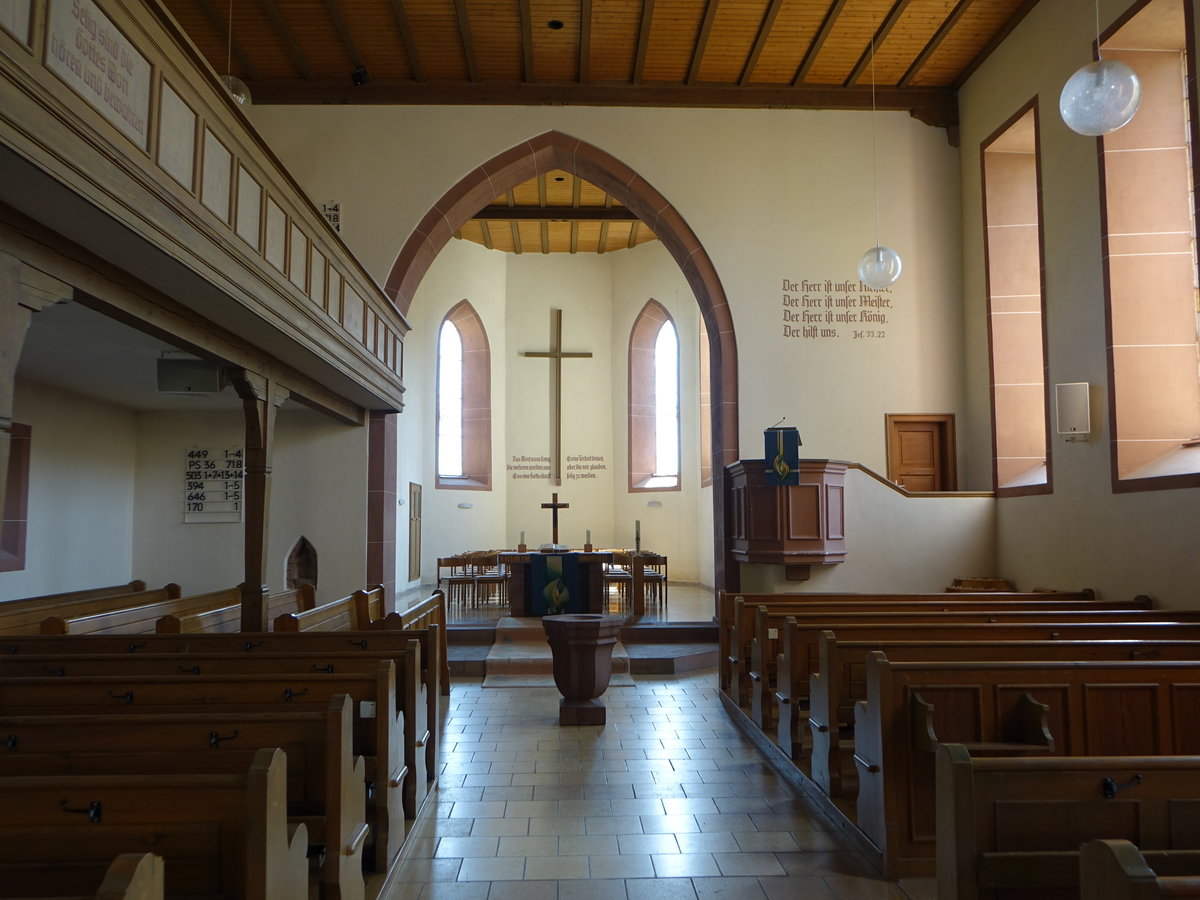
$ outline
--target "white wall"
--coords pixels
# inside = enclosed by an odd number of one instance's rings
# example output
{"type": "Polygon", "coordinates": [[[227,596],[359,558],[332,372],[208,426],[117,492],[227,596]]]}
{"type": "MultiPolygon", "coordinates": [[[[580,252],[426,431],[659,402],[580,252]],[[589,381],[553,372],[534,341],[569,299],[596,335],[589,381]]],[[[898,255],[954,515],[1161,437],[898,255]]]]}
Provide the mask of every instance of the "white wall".
{"type": "MultiPolygon", "coordinates": [[[[962,150],[962,219],[965,224],[963,305],[966,341],[966,376],[971,424],[965,435],[974,483],[990,480],[990,406],[987,365],[986,287],[983,254],[979,146],[1034,96],[1040,99],[1041,175],[1043,195],[1047,351],[1050,384],[1087,381],[1093,386],[1093,438],[1076,444],[1052,438],[1053,494],[997,500],[997,571],[1021,583],[1086,584],[1115,600],[1146,592],[1167,608],[1196,608],[1200,559],[1194,536],[1200,532],[1200,495],[1193,489],[1113,495],[1110,478],[1107,366],[1097,141],[1070,132],[1057,114],[1058,93],[1073,71],[1091,59],[1095,12],[1092,0],[1056,0],[1039,3],[960,91],[962,150]]],[[[1126,0],[1100,0],[1101,28],[1105,28],[1130,5],[1126,0]]]]}
{"type": "Polygon", "coordinates": [[[150,575],[132,564],[133,529],[132,515],[135,475],[136,422],[132,412],[27,380],[16,382],[14,420],[31,426],[31,451],[26,558],[25,570],[0,574],[0,601],[125,582],[139,577],[153,583],[150,575]]]}

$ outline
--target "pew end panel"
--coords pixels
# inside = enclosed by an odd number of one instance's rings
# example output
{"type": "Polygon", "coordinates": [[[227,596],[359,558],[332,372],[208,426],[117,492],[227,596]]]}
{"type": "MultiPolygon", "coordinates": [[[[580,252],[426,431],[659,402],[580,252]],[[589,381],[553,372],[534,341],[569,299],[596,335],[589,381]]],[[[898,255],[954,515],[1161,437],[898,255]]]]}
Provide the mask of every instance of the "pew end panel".
{"type": "MultiPolygon", "coordinates": [[[[1160,874],[1148,864],[1146,856],[1132,843],[1126,840],[1094,840],[1081,845],[1079,869],[1081,900],[1157,900],[1170,897],[1200,897],[1200,860],[1197,853],[1190,854],[1191,874],[1182,875],[1160,874]]],[[[1162,860],[1163,854],[1158,854],[1160,870],[1168,860],[1162,860]]]]}
{"type": "Polygon", "coordinates": [[[119,855],[110,866],[95,896],[95,900],[164,900],[164,862],[161,856],[150,853],[129,853],[119,855]]]}

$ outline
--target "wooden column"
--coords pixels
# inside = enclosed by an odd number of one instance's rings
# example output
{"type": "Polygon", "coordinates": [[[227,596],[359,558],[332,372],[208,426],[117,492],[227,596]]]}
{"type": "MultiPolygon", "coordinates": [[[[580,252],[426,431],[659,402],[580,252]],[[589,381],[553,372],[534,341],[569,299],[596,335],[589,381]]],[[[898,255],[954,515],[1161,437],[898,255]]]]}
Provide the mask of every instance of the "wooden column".
{"type": "Polygon", "coordinates": [[[268,378],[244,369],[231,370],[231,380],[242,401],[246,427],[245,442],[244,519],[245,523],[244,556],[244,580],[240,587],[242,595],[241,631],[258,632],[270,630],[267,615],[266,553],[268,536],[272,462],[276,413],[289,394],[268,378]]]}

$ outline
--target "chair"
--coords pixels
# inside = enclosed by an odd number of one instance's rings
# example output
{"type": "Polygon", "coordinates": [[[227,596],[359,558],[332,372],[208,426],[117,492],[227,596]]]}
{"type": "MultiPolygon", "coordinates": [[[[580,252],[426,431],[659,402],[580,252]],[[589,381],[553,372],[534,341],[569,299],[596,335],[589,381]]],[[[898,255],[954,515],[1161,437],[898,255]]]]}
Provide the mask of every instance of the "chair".
{"type": "Polygon", "coordinates": [[[627,612],[631,599],[631,586],[632,582],[631,565],[631,555],[628,550],[618,549],[603,550],[611,555],[611,561],[605,564],[604,571],[604,581],[607,601],[611,601],[615,593],[618,612],[627,612]]]}
{"type": "Polygon", "coordinates": [[[645,551],[641,554],[643,569],[643,578],[645,597],[647,604],[661,604],[664,615],[667,607],[668,575],[667,556],[645,551]]]}
{"type": "Polygon", "coordinates": [[[507,600],[507,587],[509,575],[499,561],[497,550],[473,552],[469,556],[474,586],[475,600],[477,604],[496,599],[501,606],[507,600]]]}
{"type": "Polygon", "coordinates": [[[475,585],[473,576],[470,570],[470,560],[466,555],[438,558],[438,587],[444,591],[448,603],[464,605],[469,602],[474,603],[475,595],[475,585]]]}

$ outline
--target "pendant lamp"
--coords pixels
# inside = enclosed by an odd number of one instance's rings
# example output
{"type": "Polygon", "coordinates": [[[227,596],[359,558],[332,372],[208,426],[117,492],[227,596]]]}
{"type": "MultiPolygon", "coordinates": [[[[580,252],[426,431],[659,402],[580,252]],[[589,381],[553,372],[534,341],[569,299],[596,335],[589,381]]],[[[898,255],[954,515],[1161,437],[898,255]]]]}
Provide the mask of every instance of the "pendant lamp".
{"type": "Polygon", "coordinates": [[[227,57],[226,74],[222,75],[220,79],[231,97],[239,106],[251,106],[251,99],[248,87],[242,80],[231,73],[231,61],[233,18],[233,0],[229,0],[229,9],[227,45],[227,57]]]}
{"type": "MultiPolygon", "coordinates": [[[[1059,106],[1061,117],[1070,129],[1085,136],[1099,136],[1115,131],[1129,122],[1137,111],[1141,93],[1140,81],[1133,69],[1123,62],[1099,58],[1077,70],[1067,81],[1060,95],[1059,106]]],[[[1101,56],[1099,34],[1099,9],[1096,1],[1097,56],[1101,56]]]]}
{"type": "Polygon", "coordinates": [[[872,110],[872,143],[875,210],[875,228],[876,244],[863,255],[858,264],[857,270],[860,281],[875,290],[882,290],[894,284],[901,274],[902,263],[899,255],[894,249],[879,245],[879,200],[876,120],[875,69],[874,21],[872,21],[872,30],[870,46],[871,62],[872,110]]]}

